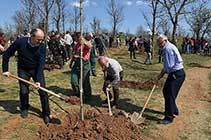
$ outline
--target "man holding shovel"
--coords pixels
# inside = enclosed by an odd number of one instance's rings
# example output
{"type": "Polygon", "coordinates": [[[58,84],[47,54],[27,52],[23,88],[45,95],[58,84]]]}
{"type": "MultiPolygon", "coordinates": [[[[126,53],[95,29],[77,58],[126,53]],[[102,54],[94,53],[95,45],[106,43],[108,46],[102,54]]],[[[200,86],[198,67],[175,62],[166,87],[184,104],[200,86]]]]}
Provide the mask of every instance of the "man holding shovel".
{"type": "MultiPolygon", "coordinates": [[[[123,70],[121,66],[118,61],[115,60],[104,56],[100,56],[98,59],[98,61],[100,65],[101,66],[104,73],[104,77],[105,79],[103,87],[103,90],[106,96],[108,91],[109,97],[111,100],[112,98],[112,96],[110,91],[111,87],[113,90],[114,98],[112,106],[112,109],[116,109],[118,104],[119,94],[119,92],[120,80],[124,79],[123,78],[123,70]]],[[[104,103],[107,103],[107,100],[105,100],[104,103]]]]}
{"type": "MultiPolygon", "coordinates": [[[[19,77],[28,81],[29,81],[31,77],[35,81],[34,86],[34,87],[38,89],[41,87],[45,87],[45,82],[43,70],[44,70],[45,60],[46,49],[44,44],[42,43],[44,39],[44,33],[41,29],[37,28],[31,31],[30,36],[32,37],[24,37],[16,40],[5,52],[3,56],[3,61],[2,65],[3,69],[3,75],[8,77],[10,76],[9,67],[9,60],[11,56],[13,56],[16,51],[18,52],[18,64],[17,62],[18,69],[17,67],[18,75],[19,77]]],[[[29,103],[29,85],[23,82],[19,81],[20,92],[19,93],[21,105],[20,107],[21,111],[21,117],[25,119],[28,115],[29,103]]],[[[50,112],[48,94],[42,90],[38,90],[40,97],[42,108],[42,113],[44,122],[47,124],[50,122],[50,116],[49,118],[50,112]]]]}
{"type": "Polygon", "coordinates": [[[164,124],[168,124],[172,122],[175,116],[175,115],[179,115],[179,111],[176,104],[176,99],[179,91],[185,79],[185,73],[183,67],[183,61],[181,56],[176,46],[169,42],[166,36],[162,35],[160,35],[157,40],[157,43],[159,47],[163,50],[163,68],[157,78],[157,80],[160,80],[164,75],[166,72],[168,75],[168,76],[164,85],[163,90],[163,94],[165,102],[165,113],[164,111],[165,116],[164,119],[161,120],[157,123],[164,124]]]}

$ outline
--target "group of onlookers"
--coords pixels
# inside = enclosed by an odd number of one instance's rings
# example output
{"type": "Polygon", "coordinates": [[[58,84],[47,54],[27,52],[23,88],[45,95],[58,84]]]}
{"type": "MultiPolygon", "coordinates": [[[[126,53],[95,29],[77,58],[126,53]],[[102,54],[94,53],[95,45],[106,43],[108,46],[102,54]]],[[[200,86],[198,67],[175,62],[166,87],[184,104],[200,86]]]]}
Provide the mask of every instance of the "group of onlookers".
{"type": "Polygon", "coordinates": [[[204,55],[208,55],[210,52],[210,46],[208,42],[208,41],[203,38],[201,38],[199,42],[195,41],[197,40],[193,38],[184,37],[186,38],[183,38],[182,47],[182,53],[188,54],[195,53],[200,53],[200,52],[204,54],[204,55]]]}

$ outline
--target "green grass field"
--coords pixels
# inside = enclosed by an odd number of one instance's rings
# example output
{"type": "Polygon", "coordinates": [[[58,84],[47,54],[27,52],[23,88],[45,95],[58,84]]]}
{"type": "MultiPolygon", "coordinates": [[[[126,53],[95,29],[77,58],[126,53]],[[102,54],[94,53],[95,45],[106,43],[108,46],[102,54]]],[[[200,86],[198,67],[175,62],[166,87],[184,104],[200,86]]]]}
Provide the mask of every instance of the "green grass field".
{"type": "MultiPolygon", "coordinates": [[[[113,48],[108,50],[109,55],[113,58],[118,60],[122,66],[124,70],[124,80],[133,81],[137,81],[142,82],[156,77],[159,73],[163,65],[159,63],[156,54],[153,61],[153,65],[147,65],[143,64],[145,56],[137,53],[137,59],[133,61],[129,59],[129,54],[126,47],[122,47],[119,49],[113,48]]],[[[19,90],[17,80],[11,79],[1,76],[0,77],[0,95],[0,124],[6,124],[11,116],[15,115],[19,115],[19,98],[18,94],[19,90]]],[[[49,71],[45,71],[46,87],[62,96],[68,95],[71,88],[70,81],[70,70],[67,64],[64,69],[60,70],[49,71]]],[[[120,95],[119,108],[131,113],[135,111],[141,111],[143,105],[150,91],[151,90],[142,90],[136,89],[120,88],[120,95]]],[[[162,113],[164,109],[162,91],[162,87],[160,87],[155,90],[143,116],[147,118],[146,123],[149,124],[147,129],[141,129],[142,132],[147,135],[154,129],[157,129],[156,121],[162,117],[162,113]]],[[[91,106],[101,106],[101,100],[104,100],[106,98],[102,91],[103,79],[103,74],[98,64],[97,67],[97,77],[91,76],[91,84],[92,88],[93,96],[87,104],[85,104],[85,108],[89,108],[91,106]]],[[[184,62],[185,69],[189,69],[193,67],[202,67],[207,64],[210,57],[199,55],[193,54],[188,55],[182,55],[184,62]]],[[[32,106],[32,110],[30,110],[30,113],[36,115],[40,112],[40,102],[39,98],[35,89],[31,89],[30,96],[30,105],[32,106]]],[[[79,109],[79,106],[73,105],[68,104],[55,97],[50,96],[50,100],[51,99],[65,109],[70,108],[74,108],[79,109]]],[[[26,129],[30,133],[36,132],[38,128],[35,121],[30,124],[25,123],[21,124],[21,129],[26,129]]],[[[51,110],[54,115],[62,112],[59,106],[54,103],[50,101],[51,110]]],[[[16,74],[16,62],[15,58],[11,58],[10,63],[10,72],[16,74]]],[[[14,131],[11,135],[11,139],[17,139],[20,137],[18,132],[14,131]]],[[[209,78],[211,79],[211,75],[209,78]]]]}

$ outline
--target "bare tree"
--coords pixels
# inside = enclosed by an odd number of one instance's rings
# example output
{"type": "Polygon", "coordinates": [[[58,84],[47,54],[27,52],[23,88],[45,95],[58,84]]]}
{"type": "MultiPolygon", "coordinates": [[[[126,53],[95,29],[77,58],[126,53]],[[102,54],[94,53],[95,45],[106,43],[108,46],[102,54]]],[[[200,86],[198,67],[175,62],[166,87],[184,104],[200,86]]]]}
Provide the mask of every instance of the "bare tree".
{"type": "MultiPolygon", "coordinates": [[[[159,19],[159,17],[162,12],[161,13],[162,9],[160,8],[159,10],[159,0],[144,0],[144,1],[149,3],[149,7],[151,8],[151,14],[152,18],[151,16],[152,21],[149,21],[148,17],[144,12],[143,15],[144,17],[147,23],[147,24],[149,27],[151,31],[151,38],[152,42],[154,42],[154,38],[156,29],[156,21],[158,17],[159,19]]],[[[154,52],[154,46],[153,44],[155,43],[152,43],[152,45],[153,51],[151,52],[154,52]]],[[[152,57],[154,54],[154,53],[152,53],[152,57]]]]}
{"type": "Polygon", "coordinates": [[[171,25],[169,21],[165,16],[163,16],[159,17],[159,19],[158,23],[157,23],[159,28],[161,31],[162,33],[163,31],[163,34],[169,37],[170,35],[170,30],[169,30],[171,27],[171,25]]]}
{"type": "Polygon", "coordinates": [[[100,20],[96,18],[98,17],[94,17],[92,23],[90,23],[92,29],[94,33],[95,34],[99,34],[100,32],[100,20]]]}
{"type": "Polygon", "coordinates": [[[23,10],[27,26],[28,26],[27,29],[29,31],[36,25],[36,21],[37,11],[36,7],[33,2],[33,0],[21,0],[23,6],[23,10]]]}
{"type": "Polygon", "coordinates": [[[62,18],[61,16],[62,20],[61,18],[62,24],[62,29],[64,33],[66,31],[65,26],[66,17],[67,13],[65,9],[66,7],[66,5],[65,0],[61,7],[61,14],[62,18]]]}
{"type": "Polygon", "coordinates": [[[21,33],[22,32],[24,31],[22,30],[26,30],[30,31],[35,25],[36,27],[36,19],[37,11],[35,7],[35,3],[34,5],[33,0],[21,0],[22,8],[18,11],[17,11],[13,17],[14,23],[15,21],[15,26],[17,30],[17,32],[21,33]]]}
{"type": "MultiPolygon", "coordinates": [[[[48,31],[49,21],[49,15],[52,8],[54,4],[55,0],[33,0],[33,2],[36,6],[36,7],[39,11],[39,12],[42,17],[42,19],[44,19],[43,24],[44,28],[43,26],[45,34],[47,35],[48,31]]],[[[47,41],[47,36],[45,36],[45,41],[47,41]]]]}
{"type": "Polygon", "coordinates": [[[73,16],[72,14],[73,18],[71,19],[71,23],[73,23],[74,31],[77,32],[80,24],[80,9],[78,7],[74,6],[73,9],[73,16]]]}
{"type": "Polygon", "coordinates": [[[65,29],[64,25],[65,27],[64,23],[65,19],[65,5],[66,7],[65,2],[64,0],[55,0],[55,4],[53,14],[53,19],[55,22],[57,31],[60,32],[61,23],[63,27],[63,31],[65,30],[64,27],[65,29]],[[63,25],[62,23],[63,21],[63,25]]]}
{"type": "Polygon", "coordinates": [[[27,27],[25,20],[24,13],[23,11],[16,11],[15,15],[12,17],[15,25],[16,32],[19,34],[23,33],[23,32],[27,27]]]}
{"type": "Polygon", "coordinates": [[[203,3],[205,2],[197,4],[194,8],[193,6],[191,9],[191,11],[186,17],[186,21],[190,26],[191,29],[193,33],[196,37],[196,41],[198,45],[200,41],[200,39],[205,37],[205,35],[209,35],[211,31],[211,9],[207,7],[207,3],[203,3]]]}
{"type": "Polygon", "coordinates": [[[108,14],[111,16],[112,23],[113,25],[112,24],[113,28],[112,26],[113,30],[112,33],[113,37],[115,37],[117,32],[118,27],[120,24],[124,19],[123,10],[123,6],[117,4],[115,0],[109,0],[108,6],[107,9],[108,14]]]}
{"type": "Polygon", "coordinates": [[[173,43],[176,43],[176,38],[175,38],[177,30],[177,28],[179,21],[179,17],[183,14],[185,14],[185,8],[195,1],[196,0],[159,0],[160,4],[162,4],[163,8],[165,8],[167,12],[169,18],[172,24],[172,36],[171,34],[172,38],[171,39],[173,43]]]}

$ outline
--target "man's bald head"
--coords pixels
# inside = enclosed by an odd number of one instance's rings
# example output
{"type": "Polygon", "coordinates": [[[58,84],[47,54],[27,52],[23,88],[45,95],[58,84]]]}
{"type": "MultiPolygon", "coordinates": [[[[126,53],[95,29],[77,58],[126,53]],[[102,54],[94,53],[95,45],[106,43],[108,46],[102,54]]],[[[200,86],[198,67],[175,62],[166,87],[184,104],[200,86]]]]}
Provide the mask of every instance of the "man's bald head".
{"type": "Polygon", "coordinates": [[[31,43],[34,45],[39,45],[41,42],[42,44],[42,42],[44,39],[44,34],[43,30],[42,30],[39,28],[34,28],[36,29],[32,29],[30,33],[31,37],[31,43]]]}

